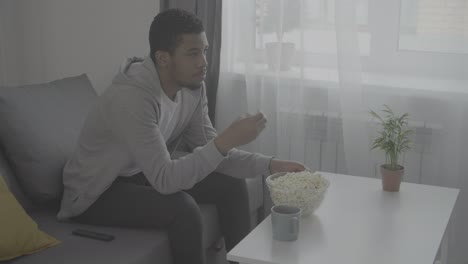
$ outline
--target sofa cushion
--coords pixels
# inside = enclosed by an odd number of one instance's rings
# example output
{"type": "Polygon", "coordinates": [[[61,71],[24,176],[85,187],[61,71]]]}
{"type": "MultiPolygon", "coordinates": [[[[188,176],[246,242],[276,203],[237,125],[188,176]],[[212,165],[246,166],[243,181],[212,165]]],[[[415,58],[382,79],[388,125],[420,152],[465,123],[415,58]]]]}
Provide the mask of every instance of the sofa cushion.
{"type": "Polygon", "coordinates": [[[35,222],[27,214],[9,190],[2,176],[0,174],[0,238],[0,261],[12,259],[22,255],[35,253],[61,243],[59,241],[40,230],[35,222]]]}
{"type": "Polygon", "coordinates": [[[2,126],[0,130],[0,143],[12,168],[24,192],[35,202],[45,202],[60,198],[63,189],[62,178],[62,170],[65,163],[74,149],[76,141],[88,112],[94,103],[97,95],[86,75],[81,75],[76,77],[67,78],[43,84],[0,88],[0,122],[2,126]]]}
{"type": "Polygon", "coordinates": [[[25,210],[27,213],[32,207],[32,205],[30,201],[26,197],[20,188],[16,179],[16,178],[12,172],[8,163],[1,148],[0,149],[0,175],[2,175],[10,191],[25,210]]]}
{"type": "MultiPolygon", "coordinates": [[[[17,264],[29,264],[46,263],[50,264],[59,263],[75,264],[94,263],[133,264],[144,264],[148,263],[168,264],[172,263],[171,260],[168,240],[166,231],[162,230],[118,228],[85,225],[73,223],[58,222],[55,217],[56,213],[49,211],[30,212],[30,214],[42,229],[63,242],[57,246],[30,256],[25,256],[6,263],[17,264]],[[105,242],[72,235],[72,231],[79,228],[115,235],[115,239],[109,242],[105,242]]],[[[204,247],[208,248],[220,237],[217,211],[214,205],[208,205],[202,204],[200,207],[203,215],[204,237],[204,247]]]]}

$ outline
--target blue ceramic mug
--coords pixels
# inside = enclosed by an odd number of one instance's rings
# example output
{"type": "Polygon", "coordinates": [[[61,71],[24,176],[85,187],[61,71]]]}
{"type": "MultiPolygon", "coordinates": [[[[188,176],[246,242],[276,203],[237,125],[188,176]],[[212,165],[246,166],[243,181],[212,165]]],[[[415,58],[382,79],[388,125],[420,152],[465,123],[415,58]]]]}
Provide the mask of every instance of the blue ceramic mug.
{"type": "Polygon", "coordinates": [[[278,205],[271,208],[272,231],[274,240],[287,241],[293,241],[297,240],[299,231],[299,223],[300,217],[302,212],[300,208],[291,206],[283,205],[278,205]]]}

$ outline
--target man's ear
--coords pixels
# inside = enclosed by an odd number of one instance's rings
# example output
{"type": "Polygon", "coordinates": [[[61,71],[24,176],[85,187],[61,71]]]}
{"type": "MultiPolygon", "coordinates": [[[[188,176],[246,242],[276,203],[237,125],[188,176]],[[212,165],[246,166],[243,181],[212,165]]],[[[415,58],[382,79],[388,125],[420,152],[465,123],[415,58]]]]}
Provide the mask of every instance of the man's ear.
{"type": "Polygon", "coordinates": [[[157,65],[164,67],[168,66],[170,59],[170,55],[168,52],[159,50],[155,52],[155,57],[157,65]]]}

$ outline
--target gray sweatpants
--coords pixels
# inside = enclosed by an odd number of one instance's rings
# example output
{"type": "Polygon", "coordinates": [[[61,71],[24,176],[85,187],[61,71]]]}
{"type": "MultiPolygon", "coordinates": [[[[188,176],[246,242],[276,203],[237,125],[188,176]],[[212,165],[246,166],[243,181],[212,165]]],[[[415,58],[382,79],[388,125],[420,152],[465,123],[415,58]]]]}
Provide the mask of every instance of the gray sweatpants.
{"type": "Polygon", "coordinates": [[[250,232],[249,206],[246,186],[244,180],[238,179],[218,173],[212,173],[189,190],[167,195],[161,194],[149,185],[144,175],[140,173],[131,177],[119,177],[99,198],[96,202],[82,214],[72,219],[83,224],[139,228],[158,228],[167,229],[172,257],[175,264],[205,264],[205,252],[202,241],[202,218],[198,203],[210,203],[215,204],[218,210],[221,231],[225,238],[227,251],[231,249],[250,232]]]}

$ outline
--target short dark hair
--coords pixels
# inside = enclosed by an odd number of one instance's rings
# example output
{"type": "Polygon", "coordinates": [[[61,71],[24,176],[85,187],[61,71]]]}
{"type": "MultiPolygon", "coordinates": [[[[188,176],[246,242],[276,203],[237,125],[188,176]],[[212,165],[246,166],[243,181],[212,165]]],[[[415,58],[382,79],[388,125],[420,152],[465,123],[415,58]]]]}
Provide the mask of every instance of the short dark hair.
{"type": "Polygon", "coordinates": [[[159,50],[166,51],[172,54],[175,50],[180,40],[181,34],[188,34],[192,33],[197,34],[201,33],[205,31],[202,21],[194,14],[188,11],[181,9],[174,8],[172,9],[168,9],[156,15],[152,22],[149,33],[150,55],[155,63],[154,53],[159,50]]]}

